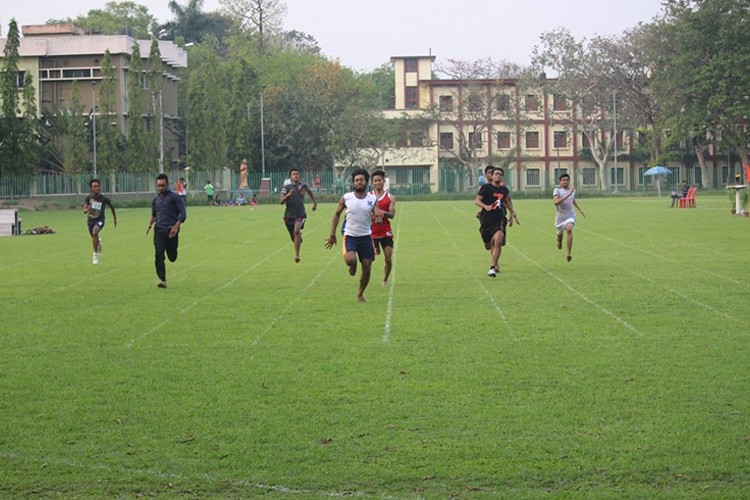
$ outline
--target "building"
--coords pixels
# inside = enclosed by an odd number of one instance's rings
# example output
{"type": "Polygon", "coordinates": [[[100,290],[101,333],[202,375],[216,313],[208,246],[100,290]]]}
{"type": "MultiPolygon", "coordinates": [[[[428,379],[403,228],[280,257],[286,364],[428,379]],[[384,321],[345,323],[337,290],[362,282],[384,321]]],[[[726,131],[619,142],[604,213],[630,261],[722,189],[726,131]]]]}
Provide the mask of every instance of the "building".
{"type": "MultiPolygon", "coordinates": [[[[383,167],[390,177],[392,186],[427,185],[430,192],[462,190],[476,186],[480,168],[489,163],[506,166],[506,181],[514,190],[543,191],[553,188],[562,172],[570,174],[579,189],[598,191],[601,185],[598,165],[581,153],[590,147],[588,137],[573,126],[570,118],[576,111],[571,101],[561,96],[549,95],[540,88],[522,88],[518,80],[442,80],[433,78],[433,64],[436,56],[392,56],[395,76],[395,108],[384,112],[387,118],[407,117],[414,118],[415,128],[406,132],[399,142],[383,152],[378,166],[383,167]]],[[[653,186],[653,179],[642,175],[648,168],[630,156],[639,139],[632,134],[615,130],[601,135],[601,140],[610,141],[615,134],[618,142],[610,155],[605,182],[608,188],[623,191],[639,191],[653,186]]],[[[720,186],[731,176],[732,166],[720,166],[715,146],[709,158],[711,165],[708,173],[712,187],[720,186]]],[[[700,185],[701,172],[699,167],[676,163],[668,165],[674,170],[669,183],[677,185],[682,178],[700,185]]]]}
{"type": "MultiPolygon", "coordinates": [[[[149,56],[151,40],[138,40],[126,35],[87,35],[79,28],[69,24],[23,26],[19,49],[19,71],[18,82],[19,90],[23,89],[27,74],[35,75],[34,84],[40,116],[50,116],[70,107],[73,81],[77,82],[81,103],[87,115],[95,108],[99,119],[99,90],[102,80],[102,62],[105,52],[109,49],[114,67],[115,92],[114,113],[109,118],[109,123],[118,127],[122,134],[126,134],[129,116],[128,79],[135,77],[140,79],[144,89],[148,89],[149,56]],[[143,70],[141,75],[132,75],[130,69],[133,46],[139,44],[143,70]]],[[[163,121],[178,120],[178,68],[187,67],[187,52],[172,42],[160,40],[162,90],[157,96],[145,91],[141,108],[144,112],[142,118],[157,125],[156,118],[160,108],[163,121]]],[[[172,127],[165,127],[164,149],[176,156],[177,152],[177,138],[172,135],[172,127]]],[[[1,59],[7,38],[0,40],[0,57],[1,59]]]]}

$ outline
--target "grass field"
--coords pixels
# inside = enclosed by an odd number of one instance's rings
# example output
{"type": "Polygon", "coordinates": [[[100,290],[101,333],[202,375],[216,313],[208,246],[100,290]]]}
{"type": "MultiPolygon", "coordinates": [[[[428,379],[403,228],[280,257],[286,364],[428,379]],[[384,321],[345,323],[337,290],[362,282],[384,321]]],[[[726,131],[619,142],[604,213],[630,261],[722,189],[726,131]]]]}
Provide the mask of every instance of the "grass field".
{"type": "Polygon", "coordinates": [[[82,498],[154,496],[188,498],[313,498],[350,495],[364,498],[633,497],[737,498],[750,496],[750,430],[749,309],[750,219],[730,216],[727,197],[699,197],[697,210],[670,210],[668,198],[578,199],[588,218],[578,222],[571,264],[554,246],[553,207],[550,200],[516,200],[521,225],[511,228],[496,280],[486,276],[490,256],[482,247],[472,201],[399,202],[394,227],[396,242],[394,273],[389,287],[381,288],[382,261],[376,261],[365,305],[356,302],[357,279],[348,276],[338,248],[323,249],[335,205],[328,203],[309,215],[300,265],[293,262],[293,248],[281,221],[282,207],[235,208],[191,207],[181,235],[179,261],[167,264],[169,289],[157,289],[147,209],[122,209],[115,229],[109,212],[100,266],[93,266],[84,215],[79,211],[23,212],[24,228],[50,224],[58,234],[0,239],[0,497],[82,498]]]}

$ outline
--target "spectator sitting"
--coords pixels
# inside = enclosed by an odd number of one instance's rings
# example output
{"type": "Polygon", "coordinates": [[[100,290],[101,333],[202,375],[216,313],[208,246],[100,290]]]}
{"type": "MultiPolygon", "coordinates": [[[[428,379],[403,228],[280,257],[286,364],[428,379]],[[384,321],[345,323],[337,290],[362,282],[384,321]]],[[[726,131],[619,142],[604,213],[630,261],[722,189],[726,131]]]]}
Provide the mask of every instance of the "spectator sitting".
{"type": "Polygon", "coordinates": [[[675,192],[677,191],[672,191],[671,200],[672,198],[671,207],[675,207],[677,200],[682,198],[686,198],[689,190],[689,186],[687,184],[686,180],[682,180],[682,188],[680,193],[675,192]]]}
{"type": "Polygon", "coordinates": [[[235,204],[238,206],[242,206],[247,204],[247,200],[246,199],[242,193],[239,193],[235,201],[235,204]]]}
{"type": "Polygon", "coordinates": [[[255,193],[253,193],[250,203],[251,206],[257,206],[258,203],[257,198],[257,194],[255,193]]]}
{"type": "Polygon", "coordinates": [[[216,195],[216,196],[213,203],[215,207],[216,206],[222,206],[222,203],[219,195],[216,195]]]}
{"type": "Polygon", "coordinates": [[[227,200],[226,205],[229,206],[234,205],[235,203],[235,201],[233,197],[233,193],[230,193],[229,197],[227,200]]]}

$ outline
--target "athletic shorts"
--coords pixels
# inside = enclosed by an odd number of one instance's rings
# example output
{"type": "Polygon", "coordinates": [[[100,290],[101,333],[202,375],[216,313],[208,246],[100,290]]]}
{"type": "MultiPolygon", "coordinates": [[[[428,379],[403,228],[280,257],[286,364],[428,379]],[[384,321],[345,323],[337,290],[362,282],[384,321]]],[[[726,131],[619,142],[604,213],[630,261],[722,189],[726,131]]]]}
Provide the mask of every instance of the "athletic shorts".
{"type": "Polygon", "coordinates": [[[88,222],[88,228],[89,232],[93,237],[93,230],[95,226],[98,226],[100,231],[103,229],[104,225],[104,221],[102,220],[97,220],[92,222],[88,222]]]}
{"type": "Polygon", "coordinates": [[[483,223],[480,227],[480,232],[482,239],[484,243],[490,243],[493,235],[498,231],[505,232],[506,220],[502,219],[500,220],[487,223],[483,223]]]}
{"type": "Polygon", "coordinates": [[[563,233],[568,223],[572,223],[575,227],[576,220],[575,217],[569,217],[560,223],[555,225],[556,229],[556,231],[558,235],[563,233]]]}
{"type": "Polygon", "coordinates": [[[357,237],[346,235],[345,234],[343,247],[346,252],[356,252],[360,261],[365,260],[375,260],[375,249],[372,237],[370,235],[357,237]]]}
{"type": "Polygon", "coordinates": [[[387,247],[393,248],[394,245],[392,237],[386,237],[382,238],[374,238],[373,241],[376,250],[379,248],[384,250],[387,247]]]}
{"type": "Polygon", "coordinates": [[[289,233],[290,237],[294,238],[294,228],[297,221],[300,221],[300,230],[304,228],[304,226],[306,219],[306,215],[299,217],[284,217],[284,223],[289,233]]]}

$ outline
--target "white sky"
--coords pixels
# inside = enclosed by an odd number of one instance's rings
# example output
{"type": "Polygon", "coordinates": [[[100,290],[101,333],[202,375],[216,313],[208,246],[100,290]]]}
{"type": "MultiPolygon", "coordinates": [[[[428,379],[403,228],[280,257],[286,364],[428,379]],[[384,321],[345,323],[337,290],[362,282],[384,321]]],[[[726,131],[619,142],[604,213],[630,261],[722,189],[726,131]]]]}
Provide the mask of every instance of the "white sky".
{"type": "MultiPolygon", "coordinates": [[[[389,61],[391,56],[435,54],[437,63],[450,59],[474,60],[490,57],[496,60],[504,59],[523,65],[529,65],[533,47],[539,44],[539,34],[564,26],[578,38],[599,35],[617,35],[641,22],[648,22],[662,11],[661,0],[538,0],[527,3],[516,0],[287,0],[285,28],[298,30],[314,36],[327,57],[337,58],[345,65],[365,72],[389,61]]],[[[0,10],[0,23],[4,37],[10,19],[15,17],[19,25],[42,24],[51,18],[75,17],[92,9],[103,9],[107,0],[28,0],[16,2],[2,0],[3,6],[0,10]]],[[[167,0],[134,0],[138,4],[145,5],[160,23],[172,19],[167,0]]],[[[219,9],[219,0],[204,0],[204,12],[219,9]]],[[[178,0],[184,6],[188,0],[178,0]]]]}

